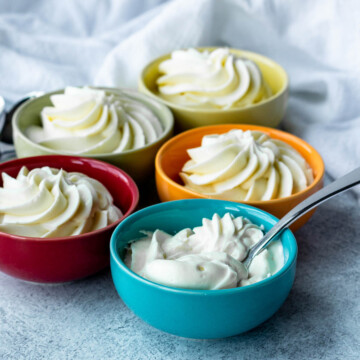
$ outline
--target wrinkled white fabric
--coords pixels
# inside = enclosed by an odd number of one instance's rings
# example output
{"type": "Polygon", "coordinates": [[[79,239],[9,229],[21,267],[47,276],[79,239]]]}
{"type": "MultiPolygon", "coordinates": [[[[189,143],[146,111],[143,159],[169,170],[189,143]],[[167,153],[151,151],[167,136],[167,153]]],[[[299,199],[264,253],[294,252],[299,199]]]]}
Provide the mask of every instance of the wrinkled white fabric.
{"type": "Polygon", "coordinates": [[[360,103],[358,99],[360,92],[360,33],[359,29],[360,5],[356,0],[347,1],[342,7],[337,0],[307,0],[289,1],[267,0],[249,1],[219,0],[131,1],[65,1],[47,0],[32,2],[24,0],[12,1],[0,0],[0,92],[10,104],[29,91],[38,90],[50,91],[70,85],[99,85],[136,87],[140,70],[153,58],[176,49],[200,46],[226,46],[258,52],[279,62],[288,72],[290,79],[289,105],[283,125],[284,129],[304,138],[319,150],[325,161],[326,168],[332,177],[337,177],[358,166],[360,159],[360,103]]]}

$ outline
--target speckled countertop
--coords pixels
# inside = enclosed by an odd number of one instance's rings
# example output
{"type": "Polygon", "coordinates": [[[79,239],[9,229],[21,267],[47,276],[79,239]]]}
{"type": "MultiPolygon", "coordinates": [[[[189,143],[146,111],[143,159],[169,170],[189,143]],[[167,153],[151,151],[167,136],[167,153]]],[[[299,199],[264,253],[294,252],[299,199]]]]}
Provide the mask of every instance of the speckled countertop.
{"type": "Polygon", "coordinates": [[[360,209],[352,193],[347,193],[320,207],[307,225],[296,234],[299,246],[298,268],[295,283],[289,297],[278,313],[265,323],[248,333],[231,338],[207,341],[187,340],[158,331],[145,323],[133,314],[123,303],[115,291],[109,270],[92,277],[72,283],[57,285],[38,285],[24,282],[0,274],[0,359],[32,360],[51,359],[241,359],[358,359],[360,352],[360,285],[360,209]]]}

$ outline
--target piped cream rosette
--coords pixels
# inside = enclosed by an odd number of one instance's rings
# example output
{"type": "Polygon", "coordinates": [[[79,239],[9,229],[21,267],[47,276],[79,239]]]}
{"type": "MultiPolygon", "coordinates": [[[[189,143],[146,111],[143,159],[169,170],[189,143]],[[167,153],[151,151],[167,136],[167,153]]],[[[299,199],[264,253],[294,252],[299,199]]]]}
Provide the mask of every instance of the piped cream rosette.
{"type": "Polygon", "coordinates": [[[201,52],[195,49],[181,50],[175,51],[171,54],[171,58],[160,63],[159,67],[159,71],[162,75],[157,80],[159,95],[164,99],[177,104],[185,106],[190,106],[202,108],[213,108],[224,109],[240,107],[244,107],[259,102],[270,97],[272,93],[270,88],[264,79],[260,69],[255,62],[245,58],[239,57],[234,54],[227,48],[219,48],[213,51],[207,51],[201,52]]]}
{"type": "Polygon", "coordinates": [[[0,189],[0,231],[15,235],[46,238],[70,236],[82,234],[103,228],[119,219],[122,215],[121,211],[113,204],[113,198],[107,189],[98,181],[80,173],[61,170],[48,167],[37,168],[30,171],[23,166],[16,178],[11,177],[5,173],[2,173],[3,185],[0,189]]]}
{"type": "Polygon", "coordinates": [[[217,198],[239,201],[262,201],[286,197],[303,190],[313,182],[313,172],[302,156],[294,149],[283,141],[271,138],[263,132],[252,131],[233,130],[225,134],[204,136],[200,147],[187,150],[191,159],[183,166],[180,175],[186,187],[194,191],[217,198]]]}
{"type": "Polygon", "coordinates": [[[163,124],[151,109],[134,96],[127,95],[124,91],[121,95],[115,93],[109,95],[105,91],[91,88],[84,88],[66,87],[64,94],[51,95],[52,107],[45,107],[41,113],[42,126],[30,126],[26,131],[27,136],[36,143],[51,149],[71,154],[84,155],[112,153],[117,153],[140,148],[157,140],[163,134],[163,124]]]}

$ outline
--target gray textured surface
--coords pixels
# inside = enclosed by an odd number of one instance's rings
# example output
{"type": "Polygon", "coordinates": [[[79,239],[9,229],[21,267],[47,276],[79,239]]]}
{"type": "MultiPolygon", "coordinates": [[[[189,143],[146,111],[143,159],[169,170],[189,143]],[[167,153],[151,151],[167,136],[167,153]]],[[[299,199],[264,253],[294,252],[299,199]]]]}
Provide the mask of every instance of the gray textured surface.
{"type": "Polygon", "coordinates": [[[360,209],[352,194],[348,193],[322,206],[307,225],[296,234],[299,246],[299,255],[296,281],[288,299],[276,315],[257,329],[242,335],[226,339],[207,341],[196,341],[179,338],[159,331],[142,322],[123,303],[116,293],[108,270],[90,278],[72,283],[57,285],[37,285],[23,282],[0,274],[0,359],[167,359],[358,359],[360,352],[360,304],[359,300],[360,254],[360,209]]]}

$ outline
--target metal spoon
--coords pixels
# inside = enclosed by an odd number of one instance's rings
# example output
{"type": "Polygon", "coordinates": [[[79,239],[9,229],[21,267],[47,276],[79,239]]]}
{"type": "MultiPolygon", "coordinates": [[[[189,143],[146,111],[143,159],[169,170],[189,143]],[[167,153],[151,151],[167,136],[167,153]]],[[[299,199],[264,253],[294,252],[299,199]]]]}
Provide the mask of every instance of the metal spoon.
{"type": "Polygon", "coordinates": [[[1,95],[0,97],[0,133],[1,135],[1,130],[3,126],[5,119],[5,109],[4,111],[5,105],[5,101],[3,97],[1,95]]]}
{"type": "Polygon", "coordinates": [[[14,114],[17,109],[25,102],[35,97],[43,95],[43,92],[39,91],[35,91],[29,93],[23,98],[14,104],[8,112],[4,111],[5,102],[2,96],[0,96],[0,160],[8,159],[15,156],[15,151],[13,147],[12,120],[14,114]]]}
{"type": "Polygon", "coordinates": [[[251,248],[243,262],[246,271],[248,271],[250,265],[255,256],[259,254],[269,245],[272,240],[291,224],[303,215],[318,205],[324,202],[338,194],[345,191],[358,184],[360,184],[360,167],[341,177],[310,196],[291,210],[265,234],[263,238],[251,248]]]}
{"type": "Polygon", "coordinates": [[[13,143],[12,128],[12,118],[16,110],[25,102],[35,97],[39,97],[45,93],[41,91],[34,91],[29,93],[23,98],[14,104],[8,112],[4,112],[0,117],[0,141],[5,142],[3,143],[11,144],[13,143]]]}

